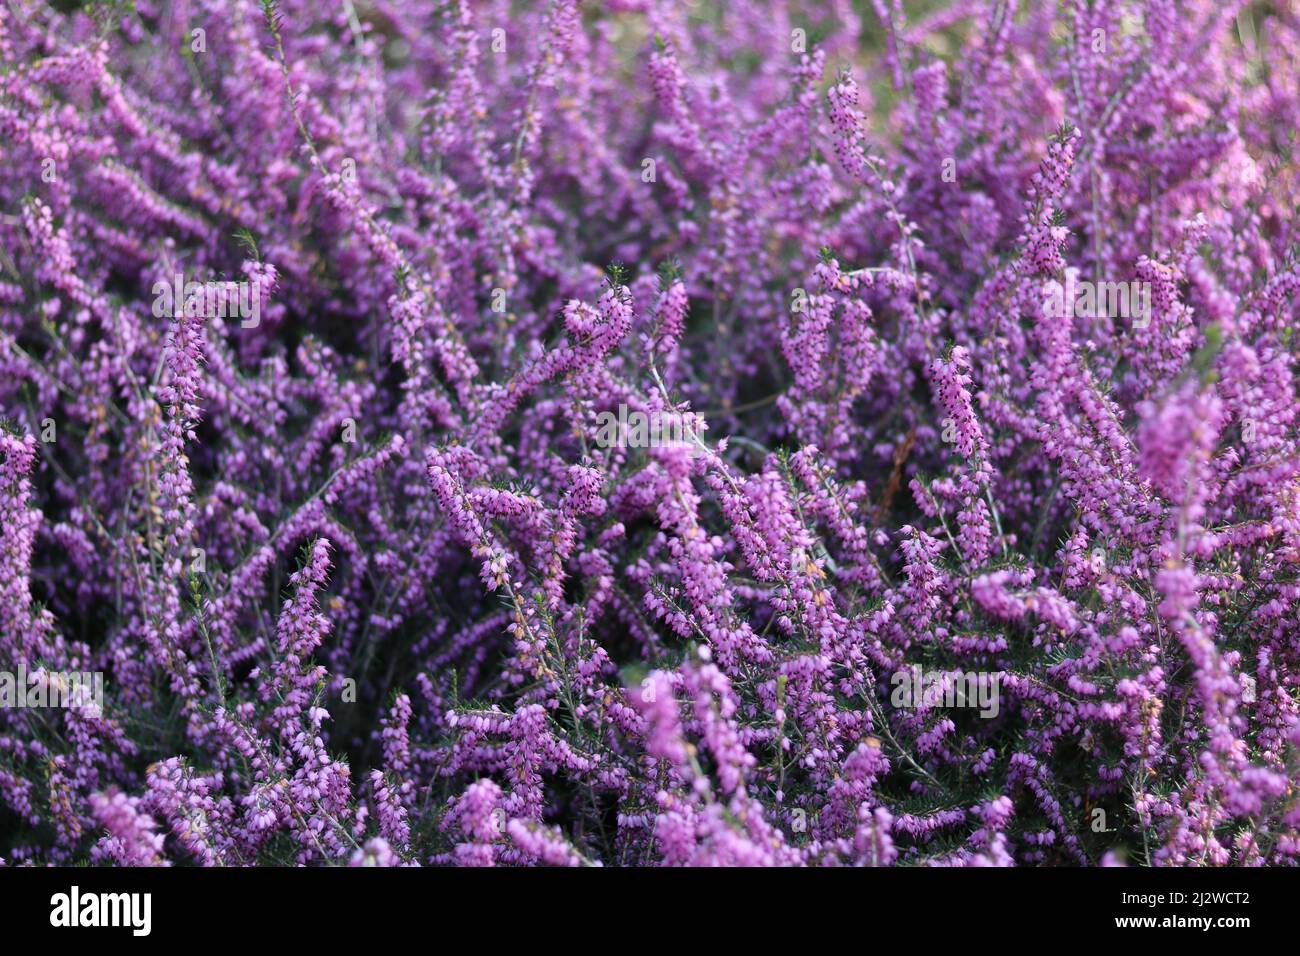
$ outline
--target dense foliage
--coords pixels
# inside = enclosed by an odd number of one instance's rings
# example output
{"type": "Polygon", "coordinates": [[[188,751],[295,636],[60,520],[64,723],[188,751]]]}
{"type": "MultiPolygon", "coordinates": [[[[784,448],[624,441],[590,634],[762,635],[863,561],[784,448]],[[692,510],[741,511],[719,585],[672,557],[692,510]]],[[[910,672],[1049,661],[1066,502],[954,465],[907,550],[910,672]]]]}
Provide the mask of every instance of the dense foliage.
{"type": "Polygon", "coordinates": [[[1297,430],[1297,170],[1290,153],[1300,115],[1300,19],[1293,5],[1212,0],[958,0],[941,6],[885,0],[532,0],[194,0],[39,4],[0,3],[0,661],[50,695],[73,673],[103,673],[103,706],[0,707],[0,857],[7,863],[164,864],[1291,864],[1300,859],[1300,435],[1297,430]]]}

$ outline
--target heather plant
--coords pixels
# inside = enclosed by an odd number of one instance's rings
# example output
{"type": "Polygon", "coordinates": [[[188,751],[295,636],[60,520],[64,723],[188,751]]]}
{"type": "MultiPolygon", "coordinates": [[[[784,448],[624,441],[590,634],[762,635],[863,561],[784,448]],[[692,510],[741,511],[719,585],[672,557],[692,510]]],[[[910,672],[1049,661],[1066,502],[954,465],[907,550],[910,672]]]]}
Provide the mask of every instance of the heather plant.
{"type": "Polygon", "coordinates": [[[1291,4],[1221,0],[959,0],[937,3],[436,0],[12,2],[0,21],[0,672],[102,675],[97,706],[0,707],[0,860],[9,865],[1274,865],[1300,862],[1300,456],[1296,368],[1300,18],[1291,4]]]}

